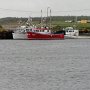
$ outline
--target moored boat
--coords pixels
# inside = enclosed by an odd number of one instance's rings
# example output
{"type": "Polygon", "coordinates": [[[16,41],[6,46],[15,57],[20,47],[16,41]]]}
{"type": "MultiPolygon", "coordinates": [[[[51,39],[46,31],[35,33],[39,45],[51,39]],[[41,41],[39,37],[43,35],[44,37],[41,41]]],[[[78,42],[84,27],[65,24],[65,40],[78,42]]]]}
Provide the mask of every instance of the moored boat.
{"type": "Polygon", "coordinates": [[[67,27],[63,30],[65,30],[65,38],[78,38],[79,34],[79,30],[75,29],[72,27],[67,27]]]}
{"type": "Polygon", "coordinates": [[[28,39],[33,40],[55,40],[64,39],[64,34],[44,34],[33,32],[27,32],[28,39]]]}

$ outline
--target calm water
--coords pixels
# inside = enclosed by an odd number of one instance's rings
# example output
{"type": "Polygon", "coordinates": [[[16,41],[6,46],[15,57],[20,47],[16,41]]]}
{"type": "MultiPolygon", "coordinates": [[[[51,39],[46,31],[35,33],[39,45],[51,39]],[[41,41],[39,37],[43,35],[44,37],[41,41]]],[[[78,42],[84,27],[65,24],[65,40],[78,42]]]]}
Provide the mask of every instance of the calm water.
{"type": "Polygon", "coordinates": [[[65,40],[35,40],[31,41],[27,40],[0,40],[0,90],[90,90],[90,39],[69,39],[65,40]]]}

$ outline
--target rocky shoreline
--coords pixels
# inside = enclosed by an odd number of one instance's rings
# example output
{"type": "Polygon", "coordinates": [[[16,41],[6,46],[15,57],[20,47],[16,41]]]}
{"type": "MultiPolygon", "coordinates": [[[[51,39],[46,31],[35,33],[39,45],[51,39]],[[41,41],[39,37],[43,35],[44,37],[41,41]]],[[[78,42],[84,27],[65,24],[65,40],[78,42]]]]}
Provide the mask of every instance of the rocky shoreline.
{"type": "Polygon", "coordinates": [[[0,39],[13,39],[12,31],[3,31],[1,32],[0,33],[0,39]]]}

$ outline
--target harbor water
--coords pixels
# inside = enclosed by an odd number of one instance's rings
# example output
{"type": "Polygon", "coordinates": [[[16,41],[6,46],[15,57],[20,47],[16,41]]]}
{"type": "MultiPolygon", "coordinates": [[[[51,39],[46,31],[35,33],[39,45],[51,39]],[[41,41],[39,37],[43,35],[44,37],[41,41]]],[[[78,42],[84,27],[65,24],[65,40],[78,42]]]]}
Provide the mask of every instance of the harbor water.
{"type": "Polygon", "coordinates": [[[66,39],[64,40],[0,40],[0,90],[90,90],[90,39],[66,39]]]}

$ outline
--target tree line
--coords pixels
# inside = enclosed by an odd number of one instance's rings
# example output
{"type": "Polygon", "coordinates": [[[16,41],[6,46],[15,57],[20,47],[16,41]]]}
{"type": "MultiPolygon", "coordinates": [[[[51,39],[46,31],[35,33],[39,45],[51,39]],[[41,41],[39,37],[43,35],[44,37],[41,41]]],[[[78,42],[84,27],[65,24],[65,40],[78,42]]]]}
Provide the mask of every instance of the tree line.
{"type": "MultiPolygon", "coordinates": [[[[75,21],[76,19],[76,17],[78,18],[77,19],[78,21],[86,19],[84,20],[90,20],[90,16],[58,16],[51,16],[52,21],[61,21],[70,20],[75,21]]],[[[16,23],[14,22],[19,23],[17,22],[21,20],[22,21],[27,21],[28,18],[24,17],[26,18],[22,17],[18,18],[20,17],[7,17],[5,18],[1,18],[0,20],[0,24],[5,24],[12,23],[16,23]]],[[[41,19],[41,17],[32,17],[32,21],[34,22],[35,21],[40,21],[41,19]]],[[[47,17],[43,17],[43,19],[47,19],[47,17]]],[[[48,18],[49,20],[49,17],[48,18]]]]}

